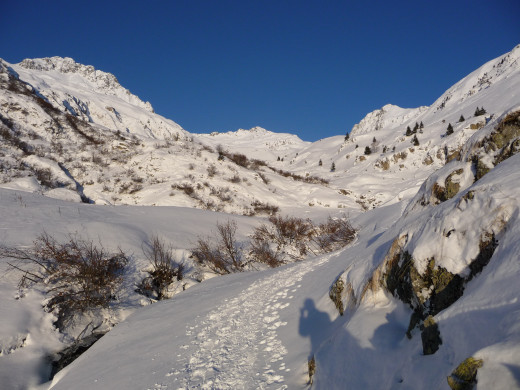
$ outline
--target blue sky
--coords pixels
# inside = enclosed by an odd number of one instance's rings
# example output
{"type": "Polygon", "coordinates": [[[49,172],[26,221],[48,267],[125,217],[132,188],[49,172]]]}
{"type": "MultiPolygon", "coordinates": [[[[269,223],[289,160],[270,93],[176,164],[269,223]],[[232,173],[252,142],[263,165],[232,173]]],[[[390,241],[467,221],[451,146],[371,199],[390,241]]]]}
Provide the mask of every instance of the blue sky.
{"type": "Polygon", "coordinates": [[[261,1],[192,0],[180,1],[40,1],[10,1],[2,6],[0,18],[0,57],[14,64],[26,58],[55,56],[72,57],[77,61],[114,74],[123,86],[144,100],[150,101],[156,112],[175,121],[191,132],[227,131],[258,126],[274,131],[294,133],[309,141],[346,133],[369,112],[390,103],[405,107],[429,106],[450,86],[484,63],[510,50],[520,42],[520,0],[426,1],[261,1]]]}

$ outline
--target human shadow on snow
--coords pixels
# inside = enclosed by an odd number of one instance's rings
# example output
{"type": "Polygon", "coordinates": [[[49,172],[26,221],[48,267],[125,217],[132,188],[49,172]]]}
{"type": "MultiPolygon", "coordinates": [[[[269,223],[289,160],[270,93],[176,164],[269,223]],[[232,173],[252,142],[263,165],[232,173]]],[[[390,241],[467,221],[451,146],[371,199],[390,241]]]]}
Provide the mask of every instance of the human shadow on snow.
{"type": "Polygon", "coordinates": [[[328,314],[317,309],[313,300],[309,298],[304,301],[304,306],[300,310],[299,332],[301,336],[310,338],[311,346],[309,357],[309,359],[313,357],[314,353],[316,352],[323,341],[330,335],[329,333],[332,323],[328,314]]]}

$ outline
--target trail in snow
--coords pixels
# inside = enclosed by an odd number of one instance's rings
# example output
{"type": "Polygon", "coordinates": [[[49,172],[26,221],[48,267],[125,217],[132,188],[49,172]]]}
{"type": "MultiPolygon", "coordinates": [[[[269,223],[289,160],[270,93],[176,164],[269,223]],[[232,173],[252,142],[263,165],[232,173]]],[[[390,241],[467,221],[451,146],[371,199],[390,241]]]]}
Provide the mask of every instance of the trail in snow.
{"type": "Polygon", "coordinates": [[[169,372],[161,383],[156,383],[152,390],[176,388],[189,389],[264,389],[268,388],[279,389],[288,389],[284,382],[284,374],[290,371],[285,365],[283,360],[288,351],[277,336],[277,329],[286,325],[280,318],[279,312],[288,307],[301,286],[300,282],[305,275],[328,261],[331,255],[327,255],[316,260],[307,261],[282,269],[278,272],[255,282],[233,299],[228,299],[220,306],[193,324],[187,324],[186,335],[191,338],[191,342],[182,346],[183,352],[178,355],[178,365],[169,372]]]}

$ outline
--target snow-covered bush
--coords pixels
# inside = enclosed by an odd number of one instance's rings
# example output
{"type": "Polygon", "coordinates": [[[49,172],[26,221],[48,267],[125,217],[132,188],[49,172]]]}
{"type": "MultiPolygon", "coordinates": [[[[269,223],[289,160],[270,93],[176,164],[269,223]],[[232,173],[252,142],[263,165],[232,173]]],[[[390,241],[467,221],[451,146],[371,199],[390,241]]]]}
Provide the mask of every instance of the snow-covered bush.
{"type": "Polygon", "coordinates": [[[356,231],[347,218],[340,218],[334,219],[329,216],[326,223],[323,223],[318,226],[318,233],[314,240],[316,241],[323,252],[329,252],[338,249],[347,245],[355,239],[356,231]]]}
{"type": "Polygon", "coordinates": [[[148,245],[142,247],[144,255],[151,265],[151,269],[147,271],[149,275],[142,280],[138,287],[138,291],[146,295],[160,300],[168,298],[168,287],[173,283],[175,278],[179,281],[183,279],[184,275],[184,265],[175,261],[173,257],[172,248],[167,246],[158,236],[152,236],[151,241],[148,245]]]}
{"type": "Polygon", "coordinates": [[[104,248],[96,246],[92,241],[85,240],[71,235],[66,243],[61,243],[48,234],[42,233],[34,242],[31,249],[20,249],[8,247],[0,247],[0,256],[16,260],[7,264],[23,273],[20,283],[23,286],[34,284],[43,284],[48,299],[45,305],[48,310],[55,312],[58,317],[56,324],[58,328],[64,327],[77,315],[96,308],[107,307],[114,297],[122,278],[122,273],[128,261],[127,256],[121,250],[116,254],[108,253],[104,248]]]}
{"type": "Polygon", "coordinates": [[[237,243],[236,239],[237,223],[229,220],[224,224],[217,223],[217,234],[214,239],[201,237],[198,238],[196,246],[193,250],[193,254],[200,263],[206,265],[213,271],[218,274],[226,274],[243,270],[244,264],[242,254],[237,243]]]}
{"type": "Polygon", "coordinates": [[[251,236],[251,249],[249,255],[253,261],[265,263],[272,267],[281,265],[289,259],[296,260],[301,260],[309,254],[324,253],[339,249],[349,244],[355,238],[356,232],[347,218],[334,219],[329,217],[327,222],[316,225],[310,220],[296,217],[271,216],[268,220],[270,225],[264,224],[256,228],[251,236]]]}

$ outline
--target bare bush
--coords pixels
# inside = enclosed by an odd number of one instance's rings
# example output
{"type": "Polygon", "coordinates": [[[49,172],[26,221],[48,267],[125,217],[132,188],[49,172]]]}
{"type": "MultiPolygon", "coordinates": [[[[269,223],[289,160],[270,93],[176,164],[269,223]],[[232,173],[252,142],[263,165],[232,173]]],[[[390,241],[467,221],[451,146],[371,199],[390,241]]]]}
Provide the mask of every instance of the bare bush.
{"type": "Polygon", "coordinates": [[[195,192],[195,191],[194,187],[191,184],[185,183],[181,184],[172,184],[171,187],[173,189],[177,189],[182,191],[188,196],[193,197],[195,192]]]}
{"type": "Polygon", "coordinates": [[[209,177],[214,177],[218,172],[218,171],[215,165],[213,164],[212,164],[207,167],[207,172],[209,177]]]}
{"type": "Polygon", "coordinates": [[[241,178],[236,174],[234,176],[228,179],[229,182],[234,183],[236,184],[241,182],[241,178]]]}
{"type": "Polygon", "coordinates": [[[335,219],[329,217],[326,223],[315,226],[311,220],[294,217],[281,217],[271,216],[268,220],[270,224],[264,224],[256,228],[251,236],[250,250],[249,255],[251,260],[275,266],[285,263],[287,258],[295,260],[301,260],[309,254],[325,253],[339,249],[350,243],[355,237],[356,232],[347,218],[335,219]]]}
{"type": "Polygon", "coordinates": [[[236,164],[245,168],[247,168],[249,164],[249,160],[248,159],[245,155],[239,153],[236,153],[232,154],[227,154],[226,157],[227,157],[236,164]]]}
{"type": "Polygon", "coordinates": [[[331,252],[347,245],[353,241],[356,235],[356,231],[352,226],[349,220],[345,218],[334,219],[329,216],[327,222],[319,225],[318,228],[319,234],[315,237],[315,241],[323,252],[331,252]]]}
{"type": "Polygon", "coordinates": [[[16,260],[8,264],[13,268],[23,272],[20,282],[21,287],[34,283],[43,284],[49,298],[45,305],[48,310],[56,313],[58,317],[55,325],[59,328],[66,326],[76,315],[96,308],[107,307],[113,298],[122,279],[122,273],[128,261],[127,256],[120,250],[115,254],[108,253],[104,248],[94,245],[92,241],[84,240],[71,235],[66,243],[58,243],[53,237],[43,232],[35,241],[32,248],[25,250],[7,247],[0,247],[0,256],[16,260]]]}
{"type": "Polygon", "coordinates": [[[325,185],[329,184],[329,181],[325,179],[320,178],[316,176],[312,176],[308,175],[307,176],[303,176],[290,172],[268,166],[273,172],[275,172],[284,177],[291,177],[293,180],[298,181],[304,182],[312,184],[318,184],[325,185]]]}
{"type": "Polygon", "coordinates": [[[263,166],[267,166],[267,164],[265,161],[256,159],[253,159],[251,162],[250,168],[253,170],[257,170],[261,167],[263,166]]]}
{"type": "Polygon", "coordinates": [[[184,275],[184,264],[176,262],[173,257],[172,248],[167,246],[158,236],[152,236],[150,243],[142,248],[144,256],[149,262],[152,269],[147,271],[149,275],[142,280],[138,287],[138,291],[146,295],[154,298],[160,300],[168,298],[168,287],[173,283],[175,278],[179,281],[183,279],[184,275]]]}
{"type": "Polygon", "coordinates": [[[296,217],[281,217],[272,216],[268,219],[275,229],[275,239],[280,245],[291,244],[307,239],[311,238],[314,232],[314,228],[311,221],[296,217]]]}
{"type": "Polygon", "coordinates": [[[51,188],[53,188],[57,185],[55,185],[51,171],[49,168],[35,168],[34,171],[35,174],[37,179],[40,183],[42,185],[51,188]]]}
{"type": "Polygon", "coordinates": [[[253,261],[265,264],[273,268],[282,265],[284,262],[281,256],[279,251],[274,251],[269,244],[269,242],[265,240],[260,236],[252,238],[250,245],[250,250],[249,255],[253,261]]]}
{"type": "Polygon", "coordinates": [[[257,200],[256,200],[251,203],[252,208],[253,206],[254,214],[260,213],[264,213],[268,215],[273,215],[279,212],[279,207],[267,203],[263,203],[257,200]]]}
{"type": "Polygon", "coordinates": [[[228,221],[222,224],[217,223],[217,235],[215,240],[199,237],[196,246],[193,250],[193,253],[200,263],[207,265],[213,271],[219,274],[227,274],[233,272],[242,271],[244,265],[241,251],[236,240],[237,225],[235,221],[228,221]]]}

